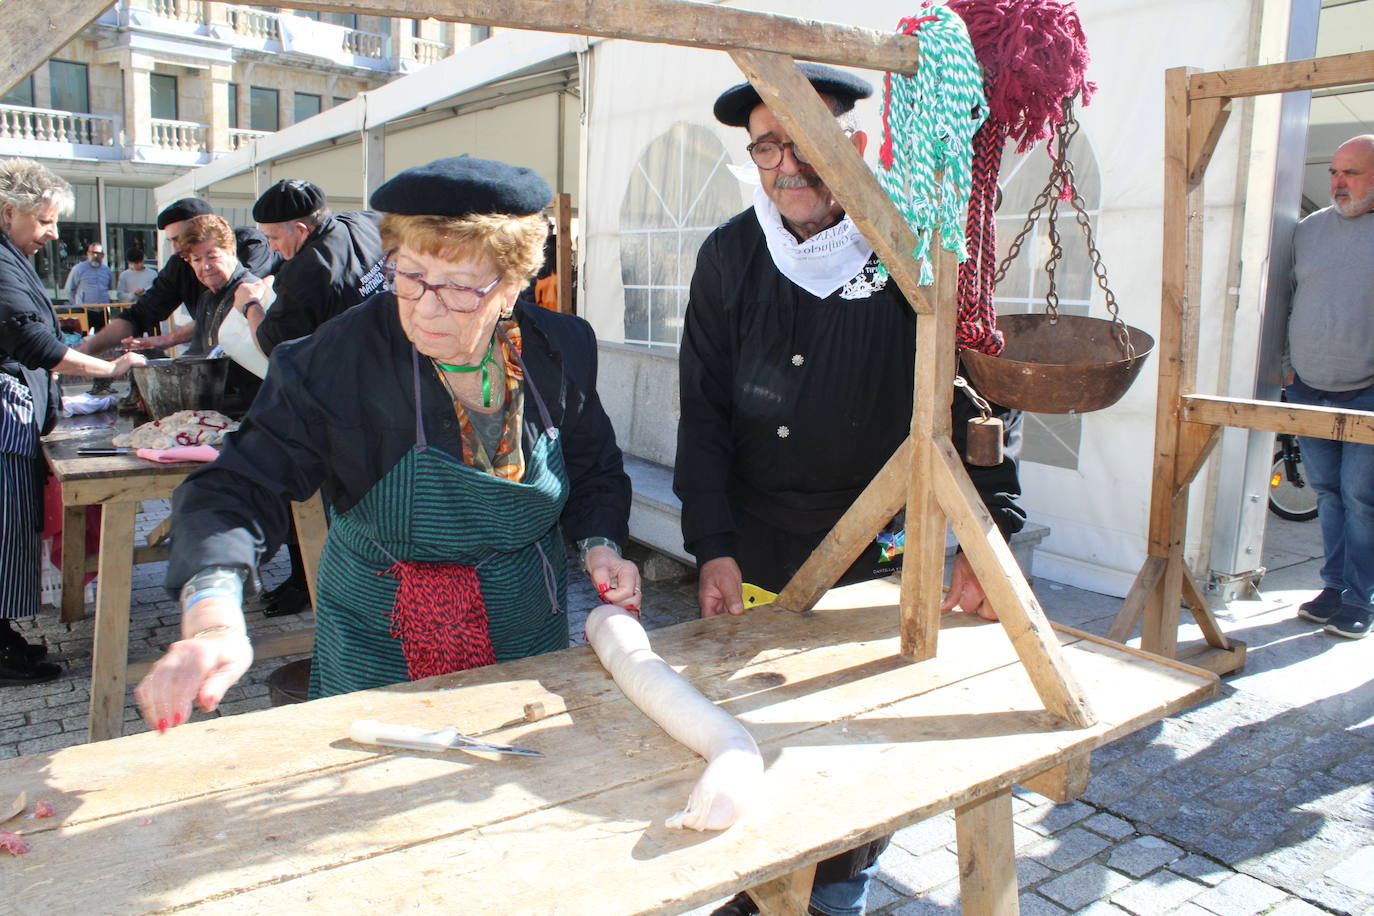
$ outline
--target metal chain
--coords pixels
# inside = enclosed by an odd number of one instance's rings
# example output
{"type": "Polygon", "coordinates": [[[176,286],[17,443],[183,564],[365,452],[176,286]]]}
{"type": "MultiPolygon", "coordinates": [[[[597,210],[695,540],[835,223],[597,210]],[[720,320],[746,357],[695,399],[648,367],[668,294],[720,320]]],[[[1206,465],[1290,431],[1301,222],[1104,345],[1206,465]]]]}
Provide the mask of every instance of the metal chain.
{"type": "Polygon", "coordinates": [[[1045,265],[1048,283],[1046,310],[1052,325],[1057,321],[1059,301],[1056,278],[1056,271],[1064,256],[1062,241],[1057,225],[1060,198],[1065,189],[1077,223],[1082,231],[1097,285],[1102,289],[1114,329],[1114,335],[1124,358],[1132,363],[1136,355],[1127,327],[1120,317],[1116,297],[1109,285],[1101,254],[1096,245],[1093,229],[1075,179],[1074,166],[1068,155],[1069,146],[1081,127],[1073,114],[1072,105],[1074,95],[1063,100],[1064,117],[1055,129],[1053,156],[1048,181],[1027,213],[1026,222],[1012,242],[995,275],[994,286],[999,285],[1019,253],[1026,237],[1032,232],[1042,213],[1048,206],[1047,221],[1050,252],[1045,265]]]}
{"type": "Polygon", "coordinates": [[[966,379],[956,374],[953,380],[953,386],[964,390],[967,395],[973,402],[981,414],[981,418],[985,420],[992,418],[992,411],[990,403],[979,394],[966,379]]]}

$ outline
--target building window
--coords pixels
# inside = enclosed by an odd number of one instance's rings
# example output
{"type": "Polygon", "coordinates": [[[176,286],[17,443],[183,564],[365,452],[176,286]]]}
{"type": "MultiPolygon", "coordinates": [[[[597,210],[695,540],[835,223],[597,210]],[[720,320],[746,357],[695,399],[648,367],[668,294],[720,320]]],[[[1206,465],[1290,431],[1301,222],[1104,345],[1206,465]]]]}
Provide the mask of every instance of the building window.
{"type": "Polygon", "coordinates": [[[49,63],[49,72],[51,83],[51,108],[66,111],[85,113],[90,111],[89,98],[88,69],[86,64],[52,59],[49,63]]]}
{"type": "MultiPolygon", "coordinates": [[[[1020,156],[1010,142],[1004,151],[1000,181],[1004,198],[996,218],[999,265],[1009,246],[1024,225],[1027,213],[1048,179],[1048,161],[1041,147],[1020,156]]],[[[1043,214],[993,295],[998,314],[1044,312],[1048,286],[1044,268],[1050,249],[1047,224],[1043,214]]],[[[1078,468],[1083,419],[1081,414],[1025,414],[1022,459],[1073,470],[1078,468]]],[[[1094,285],[1090,257],[1071,208],[1061,203],[1058,227],[1064,255],[1055,272],[1060,312],[1087,316],[1094,285]]],[[[1101,202],[1100,172],[1090,145],[1081,132],[1070,143],[1069,155],[1089,219],[1096,232],[1101,202]]]]}
{"type": "Polygon", "coordinates": [[[239,88],[236,83],[230,82],[226,86],[227,90],[228,104],[228,126],[232,129],[236,129],[240,127],[239,120],[238,108],[239,94],[238,92],[239,88]]]}
{"type": "Polygon", "coordinates": [[[358,18],[357,14],[347,13],[325,13],[323,21],[353,29],[358,29],[358,18]]]}
{"type": "Polygon", "coordinates": [[[32,75],[26,77],[6,94],[0,97],[0,104],[34,107],[33,86],[32,75]]]}
{"type": "Polygon", "coordinates": [[[315,94],[297,92],[293,94],[294,108],[294,122],[298,123],[321,112],[322,108],[322,96],[315,94]]]}
{"type": "Polygon", "coordinates": [[[161,119],[178,120],[177,80],[175,76],[153,73],[149,75],[151,94],[151,117],[161,119]]]}
{"type": "Polygon", "coordinates": [[[332,106],[335,107],[339,105],[344,104],[351,99],[345,97],[333,96],[332,99],[332,106]]]}
{"type": "Polygon", "coordinates": [[[717,136],[705,127],[679,122],[647,145],[631,173],[623,198],[620,216],[620,257],[625,299],[624,330],[626,342],[675,346],[679,345],[689,286],[699,248],[711,230],[740,210],[740,186],[727,167],[729,156],[717,136]]]}
{"type": "Polygon", "coordinates": [[[250,88],[250,126],[251,130],[272,132],[280,129],[280,123],[279,90],[254,86],[250,88]]]}
{"type": "Polygon", "coordinates": [[[485,25],[472,25],[470,28],[470,43],[474,45],[491,37],[491,26],[485,25]]]}

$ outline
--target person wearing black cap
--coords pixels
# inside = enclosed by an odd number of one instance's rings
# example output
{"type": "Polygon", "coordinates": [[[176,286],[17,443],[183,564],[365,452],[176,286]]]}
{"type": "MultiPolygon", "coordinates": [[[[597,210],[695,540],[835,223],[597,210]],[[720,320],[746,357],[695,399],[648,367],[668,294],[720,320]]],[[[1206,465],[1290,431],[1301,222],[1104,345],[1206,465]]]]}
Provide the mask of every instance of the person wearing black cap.
{"type": "MultiPolygon", "coordinates": [[[[713,231],[699,251],[691,283],[680,354],[680,416],[674,488],[681,500],[684,543],[700,564],[698,594],[703,616],[744,613],[743,581],[778,593],[907,436],[911,420],[915,345],[915,315],[895,284],[880,275],[873,250],[751,84],[745,82],[724,91],[713,106],[718,121],[748,130],[747,150],[761,180],[752,206],[713,231]]],[[[810,905],[813,913],[848,916],[864,912],[868,882],[887,837],[818,864],[810,905]]],[[[1020,426],[1008,422],[1007,460],[995,468],[968,468],[980,494],[1003,533],[1009,536],[1023,525],[1015,461],[1020,426]]],[[[802,63],[801,71],[826,101],[860,154],[867,144],[850,111],[872,93],[866,82],[829,66],[802,63]]],[[[960,554],[945,607],[991,615],[970,567],[960,554]]],[[[900,561],[874,543],[839,580],[846,583],[900,571],[900,561]]],[[[978,413],[969,399],[955,395],[953,434],[962,452],[966,422],[978,413]]],[[[717,911],[717,916],[743,916],[759,910],[743,893],[717,911]]]]}
{"type": "MultiPolygon", "coordinates": [[[[158,214],[156,225],[173,247],[174,254],[168,258],[148,289],[130,306],[108,321],[106,326],[81,343],[78,348],[83,353],[104,353],[118,346],[146,348],[138,339],[153,332],[182,304],[191,309],[206,289],[179,251],[177,244],[180,233],[193,217],[214,213],[209,203],[199,198],[190,197],[175,201],[158,214]]],[[[266,238],[255,228],[234,229],[237,259],[249,273],[257,277],[266,277],[276,272],[281,260],[269,247],[266,238]]]]}
{"type": "MultiPolygon", "coordinates": [[[[382,245],[378,227],[379,214],[368,211],[347,212],[332,217],[323,189],[303,179],[282,179],[262,194],[253,207],[253,216],[270,247],[284,260],[274,279],[244,282],[237,291],[233,306],[243,314],[261,352],[268,357],[279,343],[309,335],[321,325],[379,290],[383,286],[382,245]],[[268,310],[262,304],[270,288],[275,298],[268,310]]],[[[261,595],[265,616],[277,616],[298,613],[309,607],[309,596],[297,539],[288,541],[291,571],[281,583],[261,595]]]]}
{"type": "Polygon", "coordinates": [[[321,326],[312,336],[277,346],[260,396],[217,460],[193,472],[174,493],[171,555],[165,584],[181,598],[183,639],[172,644],[135,691],[145,721],[164,730],[188,718],[193,701],[209,711],[252,662],[240,601],[257,587],[257,565],[274,553],[287,528],[287,501],[322,491],[332,517],[319,565],[311,697],[329,696],[551,651],[569,644],[563,534],[578,542],[588,574],[606,602],[639,607],[639,571],[618,552],[628,534],[630,487],[610,422],[596,394],[596,338],[587,322],[516,300],[518,292],[540,266],[550,188],[534,171],[463,156],[404,171],[380,187],[371,198],[388,250],[387,289],[321,326]]]}

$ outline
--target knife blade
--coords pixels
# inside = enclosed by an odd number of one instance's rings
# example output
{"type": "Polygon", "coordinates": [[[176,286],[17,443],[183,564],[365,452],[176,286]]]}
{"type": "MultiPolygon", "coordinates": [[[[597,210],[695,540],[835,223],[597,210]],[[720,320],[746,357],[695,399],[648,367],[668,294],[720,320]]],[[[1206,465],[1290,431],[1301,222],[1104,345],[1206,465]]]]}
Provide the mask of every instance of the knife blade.
{"type": "Polygon", "coordinates": [[[78,456],[109,456],[133,454],[135,450],[128,448],[119,448],[109,447],[103,448],[91,447],[89,448],[79,448],[77,451],[78,456]]]}
{"type": "Polygon", "coordinates": [[[463,734],[455,727],[430,730],[409,726],[384,723],[374,720],[357,720],[350,727],[350,737],[359,743],[418,750],[456,750],[487,752],[514,756],[541,757],[545,756],[542,752],[527,748],[493,742],[463,734]]]}

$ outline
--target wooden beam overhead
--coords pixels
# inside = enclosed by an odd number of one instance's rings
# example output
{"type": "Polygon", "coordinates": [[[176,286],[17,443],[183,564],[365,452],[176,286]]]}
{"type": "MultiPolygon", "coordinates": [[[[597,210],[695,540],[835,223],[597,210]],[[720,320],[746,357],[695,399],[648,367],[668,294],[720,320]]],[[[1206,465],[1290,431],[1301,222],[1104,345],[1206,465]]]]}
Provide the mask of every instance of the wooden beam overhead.
{"type": "Polygon", "coordinates": [[[1237,398],[1191,394],[1182,396],[1181,419],[1198,423],[1293,434],[1349,442],[1374,444],[1374,412],[1370,412],[1237,398]]]}
{"type": "Polygon", "coordinates": [[[5,36],[6,51],[0,64],[0,93],[6,93],[66,45],[83,29],[94,21],[110,5],[108,0],[44,0],[40,2],[9,1],[0,3],[0,35],[5,36]]]}
{"type": "Polygon", "coordinates": [[[1374,50],[1228,70],[1193,73],[1189,78],[1188,93],[1190,99],[1247,97],[1291,91],[1323,89],[1374,80],[1374,50]]]}
{"type": "Polygon", "coordinates": [[[918,41],[914,37],[834,23],[728,7],[695,0],[585,0],[575,3],[558,0],[309,0],[289,0],[278,7],[422,19],[429,18],[466,23],[652,42],[721,50],[744,49],[780,53],[801,59],[878,70],[915,72],[919,60],[918,41]]]}

